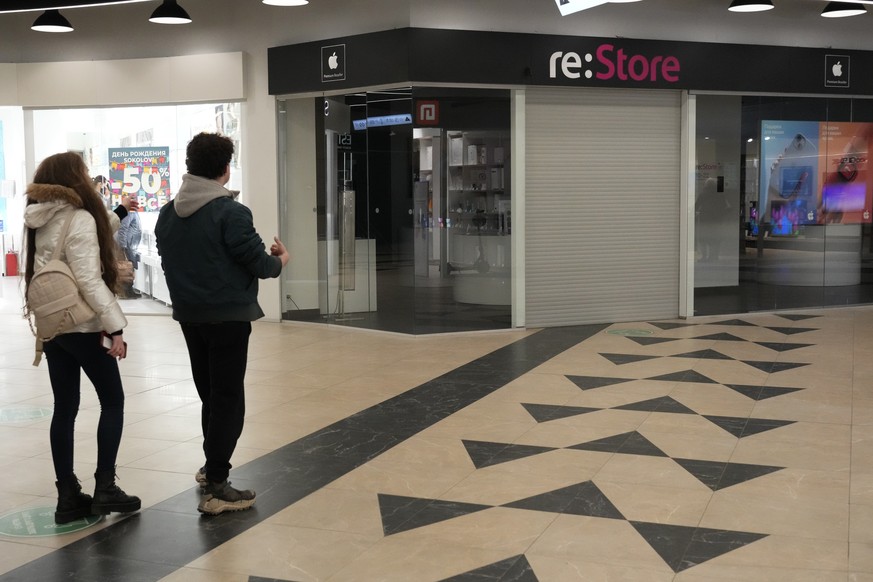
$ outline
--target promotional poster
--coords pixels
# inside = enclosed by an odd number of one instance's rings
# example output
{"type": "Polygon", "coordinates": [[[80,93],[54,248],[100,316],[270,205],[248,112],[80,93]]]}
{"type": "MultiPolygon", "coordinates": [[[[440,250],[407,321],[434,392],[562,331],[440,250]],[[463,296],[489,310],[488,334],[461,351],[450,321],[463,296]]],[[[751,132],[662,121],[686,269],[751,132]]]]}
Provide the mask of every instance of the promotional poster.
{"type": "Polygon", "coordinates": [[[111,207],[115,207],[119,202],[122,194],[138,197],[141,212],[156,212],[171,199],[170,184],[169,147],[133,147],[131,148],[109,148],[109,173],[110,187],[112,194],[111,207]]]}

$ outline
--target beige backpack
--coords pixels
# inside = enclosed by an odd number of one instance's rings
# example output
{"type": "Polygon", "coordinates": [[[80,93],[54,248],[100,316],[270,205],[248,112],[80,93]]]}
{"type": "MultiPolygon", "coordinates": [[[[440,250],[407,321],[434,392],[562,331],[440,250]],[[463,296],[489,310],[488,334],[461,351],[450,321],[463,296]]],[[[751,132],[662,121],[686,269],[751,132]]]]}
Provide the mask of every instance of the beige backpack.
{"type": "Polygon", "coordinates": [[[74,213],[70,212],[61,231],[59,239],[50,260],[33,275],[27,289],[25,308],[25,315],[36,338],[36,353],[33,365],[38,367],[42,356],[42,344],[84,322],[94,318],[96,314],[82,296],[75,278],[68,265],[60,259],[60,252],[64,245],[74,213]]]}

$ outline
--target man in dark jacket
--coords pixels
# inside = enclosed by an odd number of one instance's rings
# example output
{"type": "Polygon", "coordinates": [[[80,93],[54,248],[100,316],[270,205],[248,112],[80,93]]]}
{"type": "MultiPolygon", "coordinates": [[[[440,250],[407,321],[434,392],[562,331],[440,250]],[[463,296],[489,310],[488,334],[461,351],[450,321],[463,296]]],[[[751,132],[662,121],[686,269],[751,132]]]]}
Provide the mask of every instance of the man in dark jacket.
{"type": "Polygon", "coordinates": [[[232,192],[226,189],[234,147],[230,139],[219,134],[199,133],[187,145],[186,162],[188,171],[174,200],[161,209],[155,228],[156,242],[170,295],[174,319],[179,321],[188,348],[194,382],[202,403],[201,419],[206,463],[194,476],[204,490],[198,511],[210,514],[247,509],[255,503],[255,492],[233,488],[227,480],[231,466],[230,460],[242,430],[245,411],[244,384],[251,322],[265,316],[257,301],[259,279],[278,277],[290,258],[280,239],[275,238],[268,255],[261,237],[254,229],[251,211],[235,200],[232,192]]]}

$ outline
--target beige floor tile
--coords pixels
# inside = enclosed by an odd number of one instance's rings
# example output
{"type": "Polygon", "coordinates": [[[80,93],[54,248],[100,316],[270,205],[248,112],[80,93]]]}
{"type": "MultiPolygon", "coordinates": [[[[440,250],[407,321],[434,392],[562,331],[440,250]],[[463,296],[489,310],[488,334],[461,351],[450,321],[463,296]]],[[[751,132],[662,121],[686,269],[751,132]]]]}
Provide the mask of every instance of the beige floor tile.
{"type": "Polygon", "coordinates": [[[853,466],[851,473],[851,484],[850,503],[854,504],[873,505],[873,472],[861,472],[853,466]]]}
{"type": "Polygon", "coordinates": [[[189,417],[164,415],[151,417],[129,425],[124,428],[124,436],[178,442],[184,442],[201,436],[202,430],[200,424],[189,417]]]}
{"type": "Polygon", "coordinates": [[[870,525],[873,524],[873,506],[869,505],[851,505],[849,509],[849,518],[850,522],[849,535],[850,541],[860,543],[869,544],[873,544],[873,527],[870,525]]]}
{"type": "Polygon", "coordinates": [[[847,543],[831,540],[771,535],[681,572],[676,578],[677,582],[713,580],[754,580],[787,582],[798,580],[811,582],[819,580],[828,581],[841,579],[835,575],[840,572],[845,580],[847,565],[847,543]]]}
{"type": "Polygon", "coordinates": [[[250,577],[246,574],[236,573],[185,567],[177,570],[168,576],[161,578],[159,582],[250,582],[250,577]]]}
{"type": "Polygon", "coordinates": [[[862,543],[852,542],[849,545],[849,570],[855,572],[864,572],[869,574],[873,574],[873,542],[862,543]]]}
{"type": "Polygon", "coordinates": [[[796,423],[739,439],[732,462],[781,466],[820,471],[847,471],[850,465],[850,457],[849,448],[846,442],[849,438],[849,427],[840,425],[809,423],[796,423]]]}
{"type": "Polygon", "coordinates": [[[272,524],[359,534],[374,537],[383,536],[383,529],[377,493],[370,491],[357,491],[328,486],[313,493],[274,515],[267,522],[272,524]]]}
{"type": "Polygon", "coordinates": [[[48,548],[44,548],[14,541],[10,541],[0,538],[0,574],[4,574],[14,569],[27,563],[50,553],[52,550],[48,548]]]}
{"type": "Polygon", "coordinates": [[[704,527],[766,533],[777,535],[833,540],[847,542],[849,533],[848,476],[826,472],[786,469],[717,491],[713,496],[700,524],[704,527]]]}
{"type": "Polygon", "coordinates": [[[446,500],[495,505],[501,505],[591,480],[597,472],[611,456],[607,454],[565,450],[557,450],[477,470],[459,482],[441,497],[446,500]]]}
{"type": "Polygon", "coordinates": [[[577,561],[582,560],[615,567],[620,566],[654,571],[659,577],[671,572],[670,568],[629,523],[623,520],[618,520],[566,515],[560,515],[537,540],[525,554],[532,560],[541,555],[551,557],[577,561]]]}
{"type": "Polygon", "coordinates": [[[568,556],[554,557],[547,555],[529,554],[525,557],[538,580],[543,581],[580,582],[608,581],[629,582],[671,582],[674,578],[674,573],[668,568],[663,567],[642,568],[611,564],[589,559],[568,556]]]}
{"type": "Polygon", "coordinates": [[[709,488],[694,477],[673,460],[665,457],[658,457],[624,454],[616,454],[608,460],[595,476],[595,482],[606,481],[620,483],[673,488],[680,491],[688,489],[694,492],[710,492],[709,488]]]}
{"type": "Polygon", "coordinates": [[[375,544],[380,538],[357,534],[260,523],[258,527],[250,529],[187,565],[193,568],[287,580],[291,579],[303,582],[325,580],[375,544]]]}
{"type": "Polygon", "coordinates": [[[622,514],[627,520],[678,525],[694,526],[699,523],[712,497],[712,491],[708,488],[692,489],[645,485],[634,483],[613,482],[598,478],[594,483],[622,514]]]}
{"type": "Polygon", "coordinates": [[[449,542],[439,542],[414,536],[399,534],[383,539],[327,579],[327,582],[356,582],[375,580],[382,582],[435,582],[495,563],[522,553],[526,548],[520,547],[511,552],[471,547],[449,542]]]}

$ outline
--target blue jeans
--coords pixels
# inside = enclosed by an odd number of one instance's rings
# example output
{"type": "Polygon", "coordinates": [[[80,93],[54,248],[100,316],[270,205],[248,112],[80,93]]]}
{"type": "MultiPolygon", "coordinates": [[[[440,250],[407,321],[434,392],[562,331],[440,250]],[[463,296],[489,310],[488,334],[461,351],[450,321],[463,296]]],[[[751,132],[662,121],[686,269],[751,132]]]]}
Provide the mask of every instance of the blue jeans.
{"type": "Polygon", "coordinates": [[[67,481],[74,472],[74,426],[80,403],[80,370],[84,372],[95,387],[101,408],[97,432],[98,458],[97,471],[114,471],[123,428],[124,392],[117,362],[101,344],[101,333],[64,333],[45,343],[44,347],[54,399],[54,411],[50,428],[50,440],[55,472],[58,481],[67,481]]]}
{"type": "Polygon", "coordinates": [[[244,377],[246,372],[248,344],[251,331],[251,322],[190,323],[182,322],[181,327],[188,349],[194,383],[202,403],[201,420],[207,479],[213,482],[222,482],[227,479],[231,465],[230,460],[242,431],[245,413],[244,377]]]}

